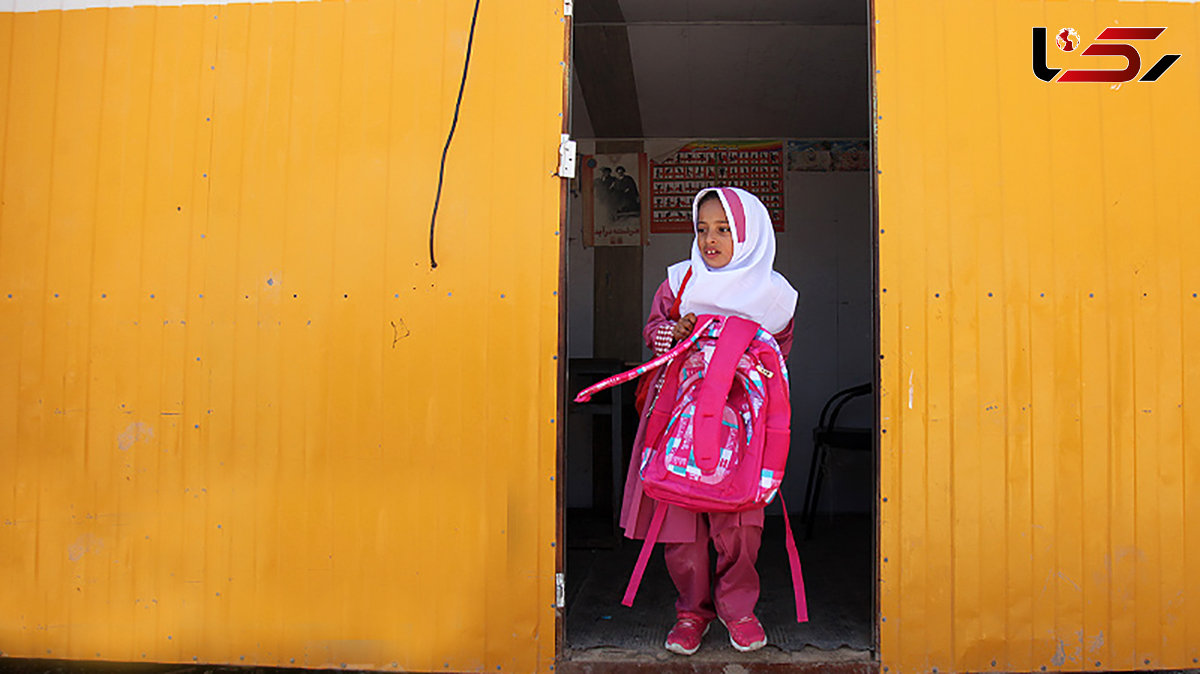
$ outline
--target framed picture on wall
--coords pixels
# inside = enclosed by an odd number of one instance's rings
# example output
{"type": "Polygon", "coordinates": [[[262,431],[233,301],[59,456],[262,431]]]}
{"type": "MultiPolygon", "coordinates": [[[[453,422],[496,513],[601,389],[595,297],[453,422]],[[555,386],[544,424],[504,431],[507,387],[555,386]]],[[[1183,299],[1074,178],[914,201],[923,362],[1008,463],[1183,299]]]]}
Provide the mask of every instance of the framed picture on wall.
{"type": "Polygon", "coordinates": [[[585,246],[631,246],[646,245],[648,238],[647,220],[649,201],[646,197],[648,173],[646,155],[642,153],[583,155],[581,177],[583,205],[583,237],[585,246]]]}

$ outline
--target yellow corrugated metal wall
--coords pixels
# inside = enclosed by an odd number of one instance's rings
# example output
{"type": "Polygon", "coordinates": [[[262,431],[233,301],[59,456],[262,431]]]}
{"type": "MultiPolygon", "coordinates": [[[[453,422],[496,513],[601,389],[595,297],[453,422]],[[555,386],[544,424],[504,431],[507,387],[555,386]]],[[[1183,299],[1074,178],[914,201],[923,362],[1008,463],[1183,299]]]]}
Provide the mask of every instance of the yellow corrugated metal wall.
{"type": "Polygon", "coordinates": [[[546,671],[555,654],[555,427],[558,318],[560,180],[555,175],[563,106],[565,24],[560,0],[482,2],[457,132],[449,151],[436,238],[438,268],[430,271],[427,240],[439,165],[459,86],[473,6],[471,1],[362,0],[0,13],[0,579],[0,650],[7,656],[435,670],[546,671]]]}
{"type": "MultiPolygon", "coordinates": [[[[1195,667],[1200,655],[1200,499],[1200,193],[1196,186],[1200,133],[1200,10],[1195,3],[1076,1],[875,1],[882,375],[880,629],[882,663],[888,672],[1074,670],[1195,667]],[[1032,27],[1076,28],[1086,45],[1105,27],[1166,26],[1155,42],[1137,42],[1144,73],[1164,52],[1184,55],[1157,83],[1095,84],[1044,83],[1031,70],[1032,27]]],[[[1066,54],[1049,43],[1050,67],[1121,69],[1123,60],[1066,54]]]]}

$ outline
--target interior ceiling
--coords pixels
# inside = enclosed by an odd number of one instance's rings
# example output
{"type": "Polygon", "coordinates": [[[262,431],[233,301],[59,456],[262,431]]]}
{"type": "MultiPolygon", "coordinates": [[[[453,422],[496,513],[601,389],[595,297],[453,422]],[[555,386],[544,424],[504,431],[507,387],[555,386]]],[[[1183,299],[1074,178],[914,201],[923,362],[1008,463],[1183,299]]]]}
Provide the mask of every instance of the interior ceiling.
{"type": "MultiPolygon", "coordinates": [[[[619,0],[619,5],[627,22],[652,21],[775,21],[797,22],[812,25],[845,24],[866,25],[867,8],[866,1],[852,0],[619,0]]],[[[577,0],[577,4],[583,4],[587,0],[577,0]]]]}
{"type": "Polygon", "coordinates": [[[867,0],[575,0],[574,73],[572,112],[573,135],[578,138],[692,138],[867,137],[869,128],[867,0]]]}

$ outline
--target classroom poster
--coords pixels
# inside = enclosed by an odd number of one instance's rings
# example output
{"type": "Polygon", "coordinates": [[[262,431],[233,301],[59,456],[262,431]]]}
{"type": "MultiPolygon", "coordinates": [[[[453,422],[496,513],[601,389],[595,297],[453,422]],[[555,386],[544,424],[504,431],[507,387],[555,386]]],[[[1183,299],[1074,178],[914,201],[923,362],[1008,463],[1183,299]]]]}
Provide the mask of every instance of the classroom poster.
{"type": "Polygon", "coordinates": [[[692,232],[692,199],[701,188],[714,186],[730,186],[743,188],[757,196],[768,207],[775,231],[784,231],[783,141],[730,141],[708,140],[691,142],[663,158],[650,163],[650,229],[651,233],[692,232]]]}
{"type": "Polygon", "coordinates": [[[808,139],[804,140],[788,140],[787,145],[787,170],[792,171],[827,172],[836,171],[865,171],[869,169],[870,161],[870,150],[869,143],[866,139],[818,140],[808,139]]]}

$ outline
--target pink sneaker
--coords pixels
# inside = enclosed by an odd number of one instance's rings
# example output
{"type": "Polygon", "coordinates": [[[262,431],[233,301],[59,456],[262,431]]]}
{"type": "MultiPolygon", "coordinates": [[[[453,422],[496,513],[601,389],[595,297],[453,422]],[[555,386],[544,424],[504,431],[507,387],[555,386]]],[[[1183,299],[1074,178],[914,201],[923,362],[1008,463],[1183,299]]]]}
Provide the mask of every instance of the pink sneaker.
{"type": "Polygon", "coordinates": [[[683,655],[692,655],[699,649],[703,638],[711,625],[710,621],[694,616],[680,616],[669,633],[665,643],[666,650],[683,655]]]}
{"type": "Polygon", "coordinates": [[[753,614],[744,618],[729,622],[722,621],[728,631],[731,643],[736,650],[743,652],[747,652],[761,649],[768,641],[764,630],[759,621],[753,614]]]}

